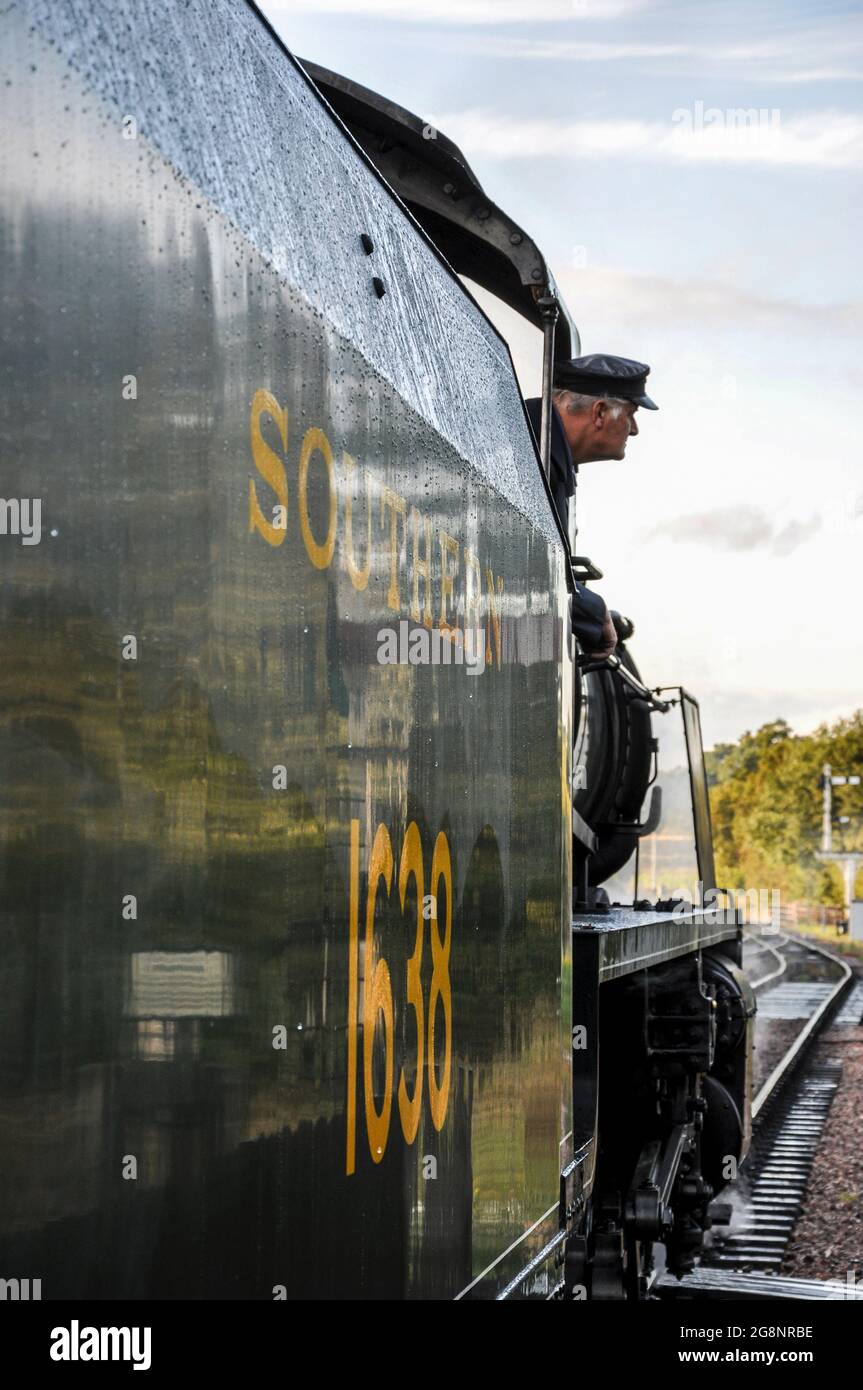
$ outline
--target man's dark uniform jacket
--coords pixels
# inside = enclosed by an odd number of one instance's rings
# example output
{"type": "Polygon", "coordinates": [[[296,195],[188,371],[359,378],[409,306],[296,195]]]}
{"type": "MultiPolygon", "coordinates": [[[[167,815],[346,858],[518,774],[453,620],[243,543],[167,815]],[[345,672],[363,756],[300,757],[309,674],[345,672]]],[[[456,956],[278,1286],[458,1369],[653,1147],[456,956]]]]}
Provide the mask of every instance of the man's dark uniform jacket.
{"type": "MultiPolygon", "coordinates": [[[[550,489],[564,530],[567,535],[569,500],[575,491],[576,471],[568,442],[556,407],[552,406],[550,489]]],[[[600,596],[577,583],[572,602],[574,630],[582,649],[589,654],[602,646],[602,627],[607,611],[606,604],[600,596]]],[[[525,400],[526,409],[538,442],[541,428],[541,397],[525,400]]]]}

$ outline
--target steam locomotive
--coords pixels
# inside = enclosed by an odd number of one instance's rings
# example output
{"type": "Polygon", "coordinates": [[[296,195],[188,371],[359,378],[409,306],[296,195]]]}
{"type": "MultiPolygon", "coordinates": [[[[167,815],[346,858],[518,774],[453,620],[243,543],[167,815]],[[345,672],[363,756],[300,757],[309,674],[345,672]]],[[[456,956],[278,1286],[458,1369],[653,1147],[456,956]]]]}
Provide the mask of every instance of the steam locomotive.
{"type": "Polygon", "coordinates": [[[748,1149],[753,1004],[734,914],[718,911],[697,703],[684,691],[648,691],[624,642],[608,662],[591,662],[573,646],[569,613],[573,586],[598,575],[560,526],[505,342],[464,281],[477,284],[543,332],[547,399],[553,360],[579,352],[578,335],[538,246],[487,196],[455,144],[388,100],[289,53],[254,6],[237,0],[12,0],[2,15],[2,387],[0,951],[0,1276],[41,1279],[42,1298],[647,1298],[657,1260],[674,1273],[690,1269],[711,1219],[711,1201],[748,1149]],[[698,879],[691,903],[673,890],[698,879]]]}

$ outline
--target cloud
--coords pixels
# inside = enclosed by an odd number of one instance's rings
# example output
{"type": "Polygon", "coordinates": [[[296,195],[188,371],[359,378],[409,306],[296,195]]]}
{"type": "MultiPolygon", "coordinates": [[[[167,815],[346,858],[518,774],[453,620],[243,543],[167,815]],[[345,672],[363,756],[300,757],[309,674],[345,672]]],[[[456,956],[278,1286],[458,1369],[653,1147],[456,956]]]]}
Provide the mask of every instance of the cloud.
{"type": "Polygon", "coordinates": [[[484,37],[474,47],[475,51],[497,57],[581,63],[599,63],[635,60],[648,62],[678,58],[688,62],[698,51],[686,44],[635,41],[567,40],[558,38],[546,39],[532,39],[521,37],[484,37]]]}
{"type": "Polygon", "coordinates": [[[745,689],[729,689],[714,682],[703,681],[697,690],[705,747],[711,747],[720,742],[736,742],[745,730],[753,731],[778,718],[785,718],[797,734],[810,734],[822,723],[834,724],[838,719],[851,717],[861,706],[860,689],[792,690],[788,688],[764,687],[745,689]]]}
{"type": "MultiPolygon", "coordinates": [[[[786,376],[797,381],[802,370],[823,383],[824,391],[852,400],[863,391],[863,370],[854,367],[856,349],[842,352],[840,343],[863,336],[863,299],[811,305],[790,298],[752,290],[728,280],[636,274],[612,266],[569,269],[565,257],[552,257],[552,270],[564,301],[571,309],[581,332],[583,351],[624,350],[616,344],[640,341],[649,361],[648,342],[658,355],[653,368],[664,362],[663,381],[669,380],[691,400],[730,402],[745,388],[781,384],[786,376]],[[805,364],[796,347],[802,340],[808,344],[805,364]]],[[[537,395],[541,389],[541,335],[537,329],[471,281],[468,288],[507,340],[524,395],[537,395]]],[[[843,500],[843,526],[854,523],[852,504],[843,500]]],[[[655,395],[661,406],[666,403],[657,378],[655,395]]],[[[793,396],[786,407],[796,409],[793,396]]]]}
{"type": "Polygon", "coordinates": [[[703,542],[727,551],[745,551],[759,548],[769,541],[772,535],[772,525],[764,512],[758,508],[742,505],[692,513],[660,523],[649,532],[650,537],[666,537],[678,543],[703,542]]]}
{"type": "Polygon", "coordinates": [[[813,69],[806,69],[774,74],[771,80],[791,84],[798,83],[802,84],[816,82],[858,82],[863,81],[863,70],[838,67],[824,67],[813,69]]]}
{"type": "Polygon", "coordinates": [[[792,520],[774,534],[772,545],[773,553],[780,558],[788,555],[811,538],[821,528],[821,519],[816,517],[806,521],[792,520]]]}
{"type": "Polygon", "coordinates": [[[566,157],[574,161],[594,158],[651,160],[682,164],[738,164],[845,169],[863,167],[863,115],[832,110],[808,113],[783,121],[775,108],[711,108],[698,101],[690,108],[676,108],[667,121],[625,120],[589,120],[570,122],[545,119],[519,119],[479,108],[430,116],[431,122],[463,149],[468,157],[507,160],[566,157]]]}
{"type": "Polygon", "coordinates": [[[863,300],[807,304],[789,298],[757,291],[719,279],[697,278],[681,279],[665,276],[637,274],[610,267],[589,265],[590,246],[586,248],[589,266],[579,270],[568,269],[565,262],[553,265],[554,274],[567,302],[578,307],[579,318],[592,314],[606,316],[618,310],[628,323],[648,327],[660,325],[686,333],[695,327],[703,340],[708,329],[740,329],[743,324],[762,333],[805,334],[807,339],[823,335],[855,338],[863,332],[863,300]]]}
{"type": "Polygon", "coordinates": [[[731,44],[719,42],[713,32],[701,42],[671,40],[663,42],[629,38],[599,39],[489,35],[472,44],[476,52],[488,56],[529,61],[598,64],[627,62],[658,70],[666,74],[721,74],[726,78],[733,74],[750,81],[785,83],[863,81],[861,44],[843,28],[841,32],[829,28],[825,30],[799,30],[780,41],[775,33],[763,41],[731,44]]]}
{"type": "Polygon", "coordinates": [[[779,527],[762,508],[741,504],[687,514],[661,523],[648,532],[648,538],[667,538],[679,543],[703,543],[713,548],[730,552],[740,552],[769,549],[777,557],[786,557],[821,529],[821,518],[817,515],[805,521],[792,520],[779,527]]]}
{"type": "Polygon", "coordinates": [[[311,12],[316,15],[331,14],[370,16],[399,22],[458,25],[501,25],[519,23],[613,20],[649,9],[654,0],[292,0],[287,4],[274,1],[263,6],[271,22],[283,15],[311,12]]]}

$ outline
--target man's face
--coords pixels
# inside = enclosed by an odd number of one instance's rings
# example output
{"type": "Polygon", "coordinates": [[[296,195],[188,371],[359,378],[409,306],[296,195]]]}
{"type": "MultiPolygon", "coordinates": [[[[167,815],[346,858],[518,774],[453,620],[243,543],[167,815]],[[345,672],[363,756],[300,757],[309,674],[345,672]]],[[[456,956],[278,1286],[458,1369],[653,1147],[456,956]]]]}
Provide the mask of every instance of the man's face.
{"type": "Polygon", "coordinates": [[[597,427],[595,433],[597,445],[603,451],[596,454],[595,458],[622,460],[625,456],[626,447],[629,437],[639,433],[635,417],[638,407],[629,402],[619,406],[619,414],[614,418],[614,407],[601,403],[604,407],[601,417],[595,422],[597,427]]]}
{"type": "Polygon", "coordinates": [[[618,405],[602,400],[595,400],[589,409],[572,413],[564,409],[559,413],[575,464],[592,461],[624,459],[628,438],[639,433],[635,417],[638,408],[634,403],[626,402],[618,405]]]}

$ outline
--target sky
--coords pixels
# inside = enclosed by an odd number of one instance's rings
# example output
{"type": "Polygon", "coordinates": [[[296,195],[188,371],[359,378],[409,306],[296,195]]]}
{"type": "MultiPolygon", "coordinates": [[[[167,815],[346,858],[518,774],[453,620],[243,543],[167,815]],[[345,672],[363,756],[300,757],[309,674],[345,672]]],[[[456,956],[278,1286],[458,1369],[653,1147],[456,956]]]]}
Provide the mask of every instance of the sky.
{"type": "MultiPolygon", "coordinates": [[[[422,117],[458,144],[490,197],[531,234],[544,252],[581,335],[583,352],[612,352],[651,364],[649,391],[661,410],[640,413],[624,462],[593,462],[579,470],[578,548],[605,571],[598,591],[637,625],[630,649],[650,686],[683,684],[699,698],[706,747],[782,717],[800,734],[863,707],[863,642],[861,638],[863,470],[856,409],[863,382],[863,292],[860,269],[863,144],[863,4],[809,0],[264,0],[261,8],[292,51],[374,88],[422,117]]],[[[500,313],[486,296],[482,301],[508,338],[524,392],[539,394],[539,336],[514,314],[500,313]]]]}

